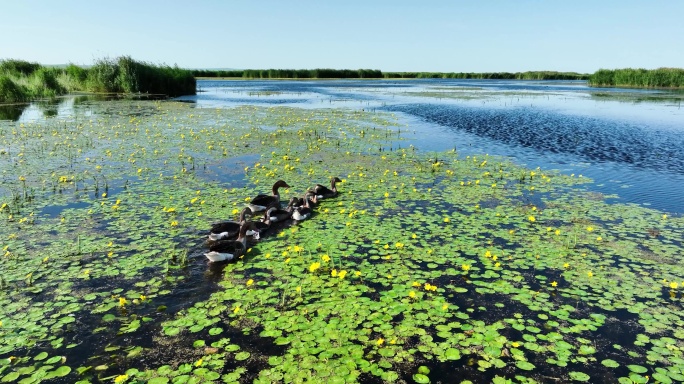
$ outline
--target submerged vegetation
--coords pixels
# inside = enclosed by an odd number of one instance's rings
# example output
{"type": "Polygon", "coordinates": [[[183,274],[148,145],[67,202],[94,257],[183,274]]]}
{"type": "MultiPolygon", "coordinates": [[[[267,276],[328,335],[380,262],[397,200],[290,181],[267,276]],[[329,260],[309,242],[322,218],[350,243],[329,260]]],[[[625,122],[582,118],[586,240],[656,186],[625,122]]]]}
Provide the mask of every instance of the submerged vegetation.
{"type": "Polygon", "coordinates": [[[423,153],[411,146],[412,134],[401,128],[393,115],[352,110],[277,108],[192,109],[177,102],[111,101],[90,116],[67,120],[45,119],[30,124],[0,122],[0,170],[5,180],[0,198],[0,382],[36,383],[48,379],[85,383],[314,382],[346,383],[365,382],[570,382],[670,383],[684,381],[683,249],[684,219],[648,208],[607,203],[611,197],[592,193],[590,179],[539,169],[526,169],[493,156],[461,156],[455,151],[423,153]],[[203,241],[212,222],[233,218],[255,194],[269,191],[274,180],[285,179],[292,188],[279,191],[285,199],[331,177],[340,175],[339,197],[321,202],[312,218],[292,227],[284,227],[256,242],[236,264],[206,264],[203,241]]]}
{"type": "Polygon", "coordinates": [[[652,70],[627,68],[613,70],[605,69],[601,69],[597,71],[589,77],[588,81],[591,86],[607,87],[611,86],[622,87],[657,88],[684,88],[684,69],[678,68],[661,68],[652,70]]]}
{"type": "Polygon", "coordinates": [[[191,72],[180,68],[139,62],[125,56],[114,59],[100,59],[92,67],[84,68],[71,64],[63,68],[53,67],[44,67],[38,64],[19,60],[8,60],[0,61],[0,103],[27,101],[40,98],[53,97],[75,91],[110,93],[142,93],[175,96],[195,94],[196,82],[191,72]]]}
{"type": "Polygon", "coordinates": [[[589,75],[570,72],[540,71],[533,71],[512,73],[508,72],[484,73],[414,72],[383,72],[379,70],[360,69],[356,70],[318,69],[306,70],[274,69],[262,70],[248,69],[246,70],[193,70],[193,74],[198,77],[224,77],[258,79],[308,79],[331,78],[419,78],[484,79],[508,79],[531,80],[586,80],[589,75]]]}

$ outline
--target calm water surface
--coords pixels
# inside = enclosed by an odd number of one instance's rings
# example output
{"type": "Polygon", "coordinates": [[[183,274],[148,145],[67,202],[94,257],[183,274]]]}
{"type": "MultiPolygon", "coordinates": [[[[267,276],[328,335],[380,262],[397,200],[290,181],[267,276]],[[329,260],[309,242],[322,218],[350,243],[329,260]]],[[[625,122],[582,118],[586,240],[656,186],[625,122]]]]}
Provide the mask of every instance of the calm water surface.
{"type": "MultiPolygon", "coordinates": [[[[615,201],[639,204],[671,213],[684,214],[684,111],[681,107],[684,94],[664,91],[592,88],[580,81],[523,81],[430,79],[426,80],[347,80],[291,81],[198,80],[198,95],[177,98],[198,108],[221,108],[241,105],[284,106],[304,108],[348,108],[392,112],[408,130],[411,143],[421,150],[445,150],[455,148],[463,155],[484,154],[504,156],[532,168],[557,169],[564,173],[588,176],[596,181],[591,188],[597,192],[619,195],[615,201]]],[[[92,114],[91,104],[81,97],[33,104],[18,110],[1,111],[0,118],[24,121],[50,117],[61,118],[81,111],[86,114],[92,114]]]]}

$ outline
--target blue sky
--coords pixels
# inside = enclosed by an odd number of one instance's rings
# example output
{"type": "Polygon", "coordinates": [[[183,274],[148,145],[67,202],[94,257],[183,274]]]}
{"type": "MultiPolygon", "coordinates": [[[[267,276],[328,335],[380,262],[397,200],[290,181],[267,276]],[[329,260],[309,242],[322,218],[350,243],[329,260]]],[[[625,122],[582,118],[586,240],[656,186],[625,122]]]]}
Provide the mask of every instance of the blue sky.
{"type": "Polygon", "coordinates": [[[97,58],[130,55],[135,59],[190,68],[369,68],[390,71],[476,72],[544,70],[592,72],[600,68],[644,67],[684,67],[684,1],[583,0],[567,1],[533,0],[449,1],[357,0],[335,1],[234,1],[118,0],[114,1],[82,0],[0,0],[3,17],[0,26],[0,58],[16,58],[48,64],[92,64],[97,58]]]}

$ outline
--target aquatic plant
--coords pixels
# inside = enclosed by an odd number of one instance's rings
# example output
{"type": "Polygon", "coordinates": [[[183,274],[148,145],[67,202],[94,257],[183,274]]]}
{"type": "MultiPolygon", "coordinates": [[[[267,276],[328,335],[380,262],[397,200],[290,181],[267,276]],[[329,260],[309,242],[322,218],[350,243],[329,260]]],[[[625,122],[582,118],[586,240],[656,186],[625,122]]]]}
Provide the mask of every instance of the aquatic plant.
{"type": "Polygon", "coordinates": [[[613,86],[620,87],[655,88],[680,88],[684,87],[684,69],[678,68],[660,68],[651,70],[641,69],[624,68],[611,70],[607,69],[600,69],[589,77],[588,82],[590,86],[605,87],[613,86]]]}
{"type": "Polygon", "coordinates": [[[425,153],[407,147],[412,137],[391,114],[351,110],[241,107],[230,109],[193,109],[178,102],[114,101],[89,105],[94,115],[70,120],[45,119],[30,123],[0,122],[2,147],[12,149],[0,157],[0,170],[18,199],[7,193],[0,194],[0,338],[0,381],[37,382],[61,377],[68,382],[292,382],[445,381],[461,380],[497,382],[594,381],[645,382],[647,377],[663,382],[682,381],[684,333],[680,330],[684,268],[680,262],[684,219],[639,206],[611,204],[591,196],[591,180],[540,169],[531,170],[492,156],[460,156],[457,151],[425,153]],[[203,241],[212,222],[233,218],[255,194],[267,190],[280,178],[292,185],[282,196],[301,195],[308,186],[339,176],[337,197],[321,201],[312,218],[294,226],[283,227],[252,245],[237,263],[206,265],[203,241]],[[32,190],[33,199],[24,199],[23,190],[32,190]]]}
{"type": "Polygon", "coordinates": [[[136,61],[127,56],[114,59],[100,59],[91,68],[82,68],[72,64],[64,68],[50,67],[43,67],[38,64],[14,60],[0,61],[0,102],[13,102],[58,96],[70,92],[78,91],[112,93],[145,93],[170,96],[196,94],[196,83],[194,77],[190,71],[164,65],[155,65],[136,61]]]}
{"type": "Polygon", "coordinates": [[[13,81],[10,77],[0,74],[0,101],[7,102],[18,102],[28,100],[27,91],[13,81]]]}
{"type": "Polygon", "coordinates": [[[256,69],[247,69],[243,70],[193,70],[193,74],[197,77],[225,77],[259,79],[289,79],[320,78],[435,78],[470,79],[507,79],[530,80],[586,80],[590,75],[573,72],[540,71],[484,73],[471,72],[467,73],[443,72],[383,72],[379,70],[363,69],[356,70],[342,69],[270,69],[266,70],[256,69]]]}
{"type": "Polygon", "coordinates": [[[41,66],[40,64],[26,61],[22,60],[10,59],[0,60],[0,74],[11,75],[25,75],[27,76],[38,70],[41,66]]]}
{"type": "Polygon", "coordinates": [[[525,72],[494,72],[488,73],[466,72],[387,72],[383,74],[385,78],[433,78],[456,79],[497,79],[534,80],[586,80],[590,75],[573,72],[541,71],[527,71],[525,72]]]}

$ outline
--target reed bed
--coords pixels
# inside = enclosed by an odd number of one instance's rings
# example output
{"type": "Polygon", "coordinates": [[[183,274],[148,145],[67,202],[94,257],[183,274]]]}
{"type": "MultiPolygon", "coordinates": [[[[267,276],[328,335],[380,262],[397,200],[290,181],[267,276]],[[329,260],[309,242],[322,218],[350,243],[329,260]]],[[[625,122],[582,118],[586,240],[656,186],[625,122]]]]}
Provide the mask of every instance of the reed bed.
{"type": "Polygon", "coordinates": [[[190,71],[165,65],[157,65],[136,61],[126,55],[115,59],[100,59],[89,69],[70,64],[65,67],[44,67],[39,64],[20,60],[8,60],[0,61],[0,102],[21,102],[41,98],[53,97],[76,91],[112,93],[138,93],[161,94],[169,96],[177,96],[196,93],[195,79],[190,71]]]}
{"type": "Polygon", "coordinates": [[[625,68],[612,70],[606,69],[601,69],[597,71],[589,77],[588,81],[590,86],[608,87],[612,86],[619,87],[662,88],[680,88],[684,87],[684,69],[678,68],[660,68],[652,70],[625,68]]]}
{"type": "Polygon", "coordinates": [[[223,77],[257,79],[292,79],[325,78],[373,78],[377,79],[386,78],[441,78],[464,79],[508,79],[531,80],[586,80],[590,75],[572,72],[538,71],[516,72],[500,72],[486,73],[464,72],[383,72],[379,70],[361,69],[357,70],[343,69],[269,69],[265,70],[257,69],[246,69],[244,70],[193,70],[193,74],[197,77],[223,77]]]}

